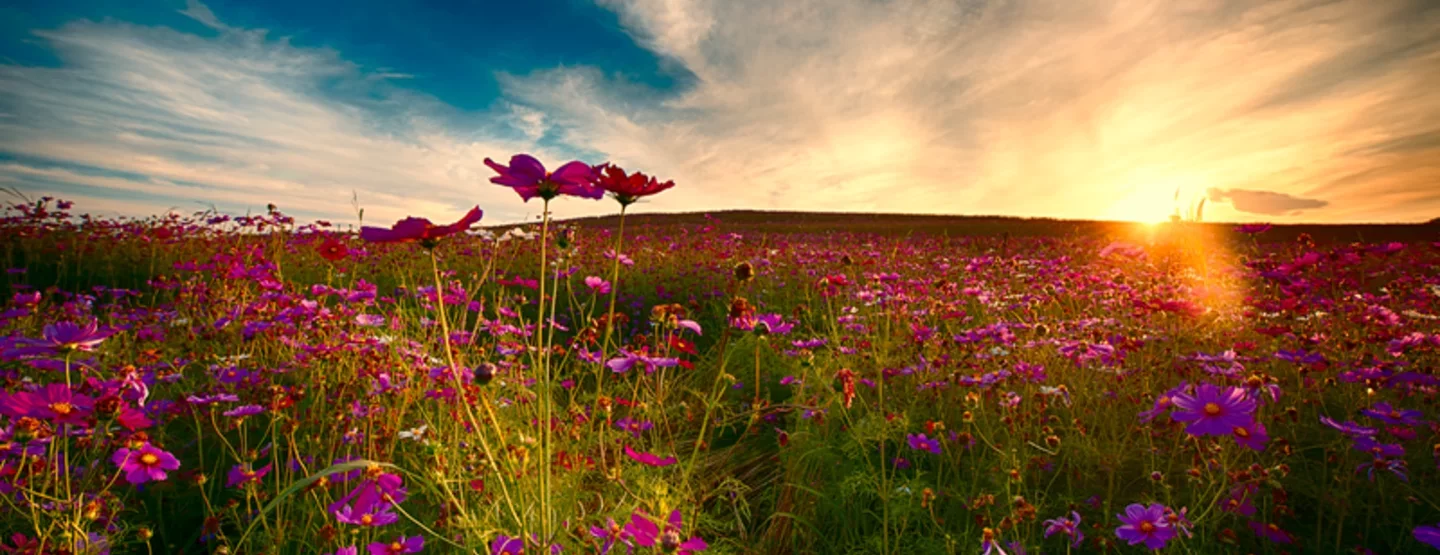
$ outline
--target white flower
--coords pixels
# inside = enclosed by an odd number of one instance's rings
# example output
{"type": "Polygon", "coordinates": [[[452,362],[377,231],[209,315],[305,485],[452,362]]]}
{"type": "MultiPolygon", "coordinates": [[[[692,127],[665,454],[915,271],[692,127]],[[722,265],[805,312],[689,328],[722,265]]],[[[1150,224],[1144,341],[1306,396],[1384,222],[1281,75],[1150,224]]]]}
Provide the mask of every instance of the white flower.
{"type": "Polygon", "coordinates": [[[428,424],[420,426],[420,427],[398,432],[398,437],[402,439],[408,439],[423,442],[425,441],[425,435],[428,429],[428,424]]]}

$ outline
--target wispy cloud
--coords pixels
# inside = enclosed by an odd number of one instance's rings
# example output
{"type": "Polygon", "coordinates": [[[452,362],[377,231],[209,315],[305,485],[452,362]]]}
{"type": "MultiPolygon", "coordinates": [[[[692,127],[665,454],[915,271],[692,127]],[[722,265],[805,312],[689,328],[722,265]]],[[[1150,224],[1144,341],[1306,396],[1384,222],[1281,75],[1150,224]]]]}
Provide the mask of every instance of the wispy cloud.
{"type": "MultiPolygon", "coordinates": [[[[1176,189],[1192,200],[1218,190],[1231,201],[1207,212],[1207,219],[1425,220],[1440,212],[1440,77],[1429,68],[1440,67],[1440,6],[1428,0],[1198,0],[892,0],[887,2],[815,0],[597,0],[684,85],[678,90],[655,90],[606,67],[572,65],[497,75],[505,97],[485,112],[462,112],[414,89],[403,68],[362,68],[333,50],[300,47],[259,30],[237,28],[196,0],[181,12],[218,32],[212,37],[114,22],[80,22],[36,33],[62,61],[60,68],[0,65],[0,150],[12,159],[0,166],[0,181],[29,189],[162,208],[208,202],[239,211],[273,202],[288,210],[341,220],[348,214],[351,191],[358,193],[369,218],[386,219],[413,213],[440,218],[478,202],[490,218],[511,219],[539,211],[489,183],[482,159],[530,150],[555,165],[581,153],[674,180],[681,186],[656,198],[651,209],[761,208],[971,213],[1151,219],[1171,214],[1176,189]]],[[[567,215],[613,210],[609,203],[575,203],[561,209],[567,215]]]]}
{"type": "MultiPolygon", "coordinates": [[[[330,50],[298,47],[263,31],[235,29],[222,24],[208,8],[192,0],[185,13],[222,32],[215,38],[112,22],[79,22],[35,33],[61,57],[62,68],[0,66],[0,111],[11,115],[0,120],[0,150],[13,158],[0,166],[0,179],[25,191],[113,200],[98,206],[82,204],[81,208],[102,211],[120,206],[161,211],[174,206],[188,211],[212,204],[229,211],[261,210],[269,202],[296,214],[353,222],[352,193],[366,208],[366,220],[388,220],[416,213],[443,219],[474,204],[483,204],[493,219],[516,218],[539,211],[485,181],[493,173],[482,165],[483,157],[537,149],[532,140],[511,128],[508,120],[461,114],[427,96],[395,86],[388,71],[365,71],[330,50]]],[[[559,157],[552,149],[538,148],[541,153],[559,157]]]]}
{"type": "MultiPolygon", "coordinates": [[[[1423,0],[1245,2],[1221,0],[1195,2],[1070,0],[834,2],[827,0],[603,0],[620,14],[634,37],[694,78],[695,86],[677,97],[651,98],[595,68],[566,68],[505,77],[507,92],[541,109],[576,143],[698,186],[658,201],[663,207],[736,206],[1145,218],[1170,214],[1175,189],[1197,199],[1210,187],[1267,190],[1331,203],[1301,214],[1302,219],[1355,220],[1426,219],[1440,211],[1440,144],[1440,75],[1426,68],[1440,67],[1440,5],[1423,0]]],[[[1244,211],[1221,207],[1212,216],[1248,220],[1244,211]]]]}

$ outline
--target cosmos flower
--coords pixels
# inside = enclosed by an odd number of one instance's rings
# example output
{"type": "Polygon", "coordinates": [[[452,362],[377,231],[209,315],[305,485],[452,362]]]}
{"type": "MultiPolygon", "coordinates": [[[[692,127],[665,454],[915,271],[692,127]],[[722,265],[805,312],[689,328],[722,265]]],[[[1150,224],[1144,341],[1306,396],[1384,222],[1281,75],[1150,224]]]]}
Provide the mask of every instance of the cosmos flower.
{"type": "Polygon", "coordinates": [[[1084,539],[1084,534],[1079,528],[1081,518],[1078,512],[1072,511],[1068,519],[1064,517],[1043,521],[1043,523],[1046,527],[1045,532],[1045,537],[1048,538],[1054,534],[1059,533],[1072,538],[1071,547],[1078,547],[1084,539]]]}
{"type": "Polygon", "coordinates": [[[491,545],[491,555],[519,555],[523,554],[524,548],[524,542],[522,537],[511,537],[505,534],[501,534],[492,540],[491,545]]]}
{"type": "Polygon", "coordinates": [[[1237,426],[1233,428],[1232,433],[1238,443],[1243,446],[1258,452],[1264,451],[1269,440],[1269,435],[1263,423],[1256,421],[1252,421],[1248,426],[1237,426]]]}
{"type": "Polygon", "coordinates": [[[94,408],[94,399],[76,393],[64,383],[51,383],[35,392],[19,392],[0,397],[0,414],[6,414],[13,418],[28,417],[50,421],[56,424],[67,424],[75,426],[85,426],[94,408]]]}
{"type": "Polygon", "coordinates": [[[252,470],[250,463],[242,463],[234,466],[227,474],[227,487],[233,488],[249,484],[257,484],[271,471],[273,464],[268,464],[258,470],[252,470]]]}
{"type": "Polygon", "coordinates": [[[1378,432],[1376,429],[1362,426],[1352,421],[1340,422],[1325,416],[1320,416],[1319,421],[1323,424],[1337,430],[1351,437],[1375,436],[1378,432]]]}
{"type": "Polygon", "coordinates": [[[625,454],[630,458],[645,465],[655,467],[665,467],[678,463],[678,459],[673,456],[663,458],[655,454],[636,451],[633,447],[628,445],[624,447],[625,454]]]}
{"type": "Polygon", "coordinates": [[[607,281],[596,276],[589,276],[584,279],[585,285],[597,294],[603,295],[611,292],[611,284],[607,281]]]}
{"type": "Polygon", "coordinates": [[[1256,408],[1256,402],[1248,397],[1243,389],[1229,386],[1224,388],[1208,383],[1197,387],[1194,395],[1183,393],[1175,394],[1173,401],[1176,410],[1172,412],[1171,417],[1175,421],[1191,423],[1186,427],[1186,432],[1195,435],[1231,435],[1236,427],[1248,427],[1253,420],[1253,414],[1256,408]]]}
{"type": "Polygon", "coordinates": [[[607,518],[605,526],[591,526],[590,533],[592,537],[603,542],[599,550],[600,555],[607,555],[616,542],[627,537],[628,533],[612,518],[607,518]]]}
{"type": "Polygon", "coordinates": [[[1436,549],[1440,549],[1440,524],[1435,525],[1423,525],[1415,527],[1412,532],[1413,537],[1418,541],[1436,549]]]}
{"type": "Polygon", "coordinates": [[[580,161],[572,161],[563,165],[552,173],[547,172],[544,166],[535,158],[527,154],[519,154],[512,157],[509,166],[503,166],[487,158],[483,162],[500,175],[491,178],[492,183],[512,188],[525,201],[538,197],[547,201],[562,195],[593,199],[603,198],[605,190],[595,185],[595,173],[592,167],[580,161]]]}
{"type": "Polygon", "coordinates": [[[667,519],[663,530],[651,520],[644,512],[638,510],[633,513],[630,522],[624,528],[635,544],[641,547],[659,547],[662,552],[680,555],[688,555],[694,552],[707,550],[708,546],[706,542],[697,536],[681,542],[680,537],[683,527],[682,517],[679,510],[673,511],[667,519]]]}
{"type": "Polygon", "coordinates": [[[619,356],[607,362],[607,366],[615,373],[625,373],[637,364],[642,365],[647,374],[654,373],[658,368],[678,366],[679,362],[677,358],[659,357],[651,357],[643,353],[635,353],[622,350],[619,356]]]}
{"type": "Polygon", "coordinates": [[[927,438],[925,434],[907,434],[907,440],[910,447],[914,450],[918,450],[928,451],[935,454],[942,454],[941,445],[938,439],[927,438]]]}
{"type": "Polygon", "coordinates": [[[14,342],[13,347],[6,350],[4,354],[8,358],[59,353],[70,351],[91,351],[107,338],[114,334],[114,330],[99,327],[98,321],[93,320],[83,325],[68,321],[44,325],[41,339],[20,339],[14,342]]]}
{"type": "Polygon", "coordinates": [[[422,551],[424,546],[424,540],[422,536],[407,537],[402,535],[398,537],[390,543],[378,542],[372,543],[367,546],[370,555],[397,555],[418,553],[422,551]]]}
{"type": "Polygon", "coordinates": [[[759,335],[781,335],[788,334],[793,328],[795,324],[791,322],[785,322],[782,316],[778,314],[763,314],[756,316],[744,316],[731,319],[732,326],[737,329],[754,332],[759,335]]]}
{"type": "Polygon", "coordinates": [[[1273,523],[1268,524],[1256,521],[1252,521],[1248,523],[1256,535],[1266,539],[1273,543],[1284,544],[1288,544],[1293,543],[1293,540],[1288,532],[1286,532],[1273,523]]]}
{"type": "Polygon", "coordinates": [[[1388,424],[1412,426],[1423,424],[1423,412],[1418,410],[1402,410],[1394,408],[1387,402],[1381,402],[1375,404],[1372,408],[1361,410],[1362,414],[1373,419],[1379,420],[1388,424]]]}
{"type": "Polygon", "coordinates": [[[1165,508],[1159,504],[1153,504],[1146,506],[1139,504],[1131,504],[1126,508],[1126,512],[1117,516],[1124,524],[1116,529],[1116,536],[1132,545],[1144,543],[1147,548],[1154,549],[1161,549],[1172,539],[1176,536],[1176,531],[1169,524],[1165,517],[1165,508]]]}
{"type": "Polygon", "coordinates": [[[335,238],[329,238],[323,242],[317,247],[317,251],[322,258],[333,262],[346,259],[349,255],[349,250],[345,243],[335,238]]]}
{"type": "Polygon", "coordinates": [[[675,185],[673,181],[660,182],[656,179],[639,172],[628,174],[621,167],[607,163],[594,167],[595,172],[598,176],[597,183],[602,189],[608,192],[624,207],[634,203],[641,197],[653,195],[671,188],[675,185]]]}
{"type": "Polygon", "coordinates": [[[129,482],[134,485],[150,481],[165,481],[168,477],[167,471],[176,470],[180,467],[180,463],[172,454],[155,447],[147,442],[137,449],[121,448],[114,453],[112,460],[121,470],[129,482]]]}
{"type": "Polygon", "coordinates": [[[476,205],[462,219],[452,224],[437,226],[427,219],[411,217],[399,221],[388,229],[368,226],[362,228],[360,237],[367,242],[378,243],[407,242],[412,241],[431,242],[440,238],[464,231],[483,218],[483,211],[476,205]]]}

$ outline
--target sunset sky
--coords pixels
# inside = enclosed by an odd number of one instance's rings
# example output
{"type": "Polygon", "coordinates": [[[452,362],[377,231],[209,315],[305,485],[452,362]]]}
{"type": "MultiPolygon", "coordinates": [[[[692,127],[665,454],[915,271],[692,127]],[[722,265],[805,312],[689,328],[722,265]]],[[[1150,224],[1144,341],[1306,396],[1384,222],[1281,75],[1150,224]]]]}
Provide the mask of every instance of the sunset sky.
{"type": "MultiPolygon", "coordinates": [[[[0,5],[0,186],[76,200],[78,211],[137,216],[170,210],[262,211],[269,202],[300,218],[354,223],[353,198],[372,222],[416,215],[449,222],[477,203],[493,224],[535,216],[541,208],[490,182],[483,159],[532,152],[553,169],[565,161],[614,162],[679,184],[635,211],[698,211],[730,208],[1011,215],[1156,221],[1170,214],[1177,188],[1185,202],[1209,198],[1205,219],[1229,221],[1420,221],[1440,217],[1440,3],[1433,0],[1276,1],[1236,0],[579,0],[435,2],[252,0],[23,0],[0,5]]],[[[564,200],[553,207],[561,217],[614,212],[613,201],[564,200]]]]}

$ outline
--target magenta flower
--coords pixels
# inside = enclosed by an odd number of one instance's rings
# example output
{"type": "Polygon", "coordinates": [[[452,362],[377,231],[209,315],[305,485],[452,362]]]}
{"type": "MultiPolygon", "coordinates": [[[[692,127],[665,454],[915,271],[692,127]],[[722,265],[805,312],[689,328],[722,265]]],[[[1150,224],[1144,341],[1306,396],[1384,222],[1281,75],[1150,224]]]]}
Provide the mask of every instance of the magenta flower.
{"type": "Polygon", "coordinates": [[[583,279],[586,286],[596,293],[601,295],[610,293],[611,289],[611,284],[604,279],[594,276],[590,276],[583,279]]]}
{"type": "Polygon", "coordinates": [[[1423,416],[1423,412],[1418,410],[1402,410],[1394,408],[1387,402],[1381,402],[1375,404],[1372,408],[1361,410],[1362,414],[1373,419],[1379,420],[1388,424],[1413,426],[1422,424],[1421,416],[1423,416]]]}
{"type": "Polygon", "coordinates": [[[1323,424],[1339,431],[1350,437],[1357,437],[1374,436],[1379,432],[1376,429],[1362,426],[1352,421],[1340,422],[1325,416],[1321,416],[1319,420],[1323,424]]]}
{"type": "Polygon", "coordinates": [[[1256,535],[1278,544],[1288,544],[1293,543],[1291,536],[1286,532],[1273,523],[1268,524],[1256,521],[1250,521],[1249,525],[1256,535]]]}
{"type": "Polygon", "coordinates": [[[660,456],[650,453],[638,452],[628,445],[624,447],[625,454],[631,459],[646,465],[654,467],[663,467],[673,465],[678,463],[678,459],[673,456],[662,458],[660,456]]]}
{"type": "Polygon", "coordinates": [[[661,357],[651,357],[643,353],[639,354],[621,350],[620,356],[607,362],[607,366],[615,373],[625,373],[638,364],[643,366],[647,374],[654,373],[659,367],[673,367],[679,365],[679,360],[675,358],[661,357]]]}
{"type": "Polygon", "coordinates": [[[432,242],[442,237],[465,231],[472,225],[482,219],[483,211],[476,205],[462,219],[452,224],[437,226],[427,219],[411,217],[399,221],[388,229],[368,226],[362,228],[360,235],[364,241],[376,243],[405,242],[412,241],[432,242]]]}
{"type": "MultiPolygon", "coordinates": [[[[590,533],[592,537],[603,542],[599,550],[600,555],[607,555],[616,542],[626,538],[627,534],[623,528],[612,518],[607,518],[606,526],[591,526],[590,533]]],[[[493,552],[492,555],[498,555],[493,552]]]]}
{"type": "Polygon", "coordinates": [[[74,393],[70,387],[63,383],[52,383],[35,392],[18,392],[5,397],[0,397],[0,414],[6,414],[14,418],[26,416],[50,421],[59,424],[85,426],[94,406],[94,400],[90,397],[74,393]]]}
{"type": "Polygon", "coordinates": [[[653,547],[658,545],[663,552],[687,555],[697,551],[705,551],[709,545],[698,537],[692,537],[682,542],[680,536],[683,526],[681,513],[677,510],[671,513],[663,530],[657,525],[642,510],[636,510],[631,517],[631,521],[625,526],[624,531],[629,534],[635,544],[644,547],[653,547]]]}
{"type": "Polygon", "coordinates": [[[737,329],[754,332],[760,335],[774,334],[779,335],[788,334],[794,327],[795,323],[785,322],[780,314],[763,314],[761,315],[731,319],[732,326],[737,329]]]}
{"type": "Polygon", "coordinates": [[[1412,533],[1415,539],[1436,549],[1440,549],[1440,524],[1435,525],[1424,525],[1415,527],[1412,533]]]}
{"type": "Polygon", "coordinates": [[[127,480],[132,484],[136,485],[149,481],[165,481],[168,477],[167,471],[176,470],[180,467],[180,463],[173,455],[146,442],[138,449],[121,448],[113,455],[112,460],[125,474],[127,480]]]}
{"type": "Polygon", "coordinates": [[[1197,387],[1194,395],[1179,393],[1174,396],[1173,403],[1176,409],[1171,415],[1172,420],[1183,422],[1190,422],[1185,431],[1193,435],[1231,435],[1236,427],[1247,427],[1253,420],[1253,413],[1256,408],[1256,402],[1248,397],[1242,388],[1228,386],[1223,389],[1213,384],[1202,384],[1197,387]]]}
{"type": "Polygon", "coordinates": [[[544,166],[535,158],[527,154],[519,154],[512,157],[509,166],[503,166],[487,158],[483,162],[500,175],[490,179],[492,183],[509,187],[516,191],[525,202],[537,197],[547,201],[562,195],[574,196],[598,200],[604,197],[605,190],[595,184],[596,176],[592,167],[580,161],[572,161],[563,165],[552,173],[547,172],[544,166]]]}
{"type": "Polygon", "coordinates": [[[931,452],[935,454],[941,454],[941,446],[938,439],[927,438],[925,434],[907,434],[907,440],[911,448],[915,450],[922,450],[931,452]]]}
{"type": "Polygon", "coordinates": [[[1243,446],[1258,452],[1263,452],[1266,448],[1269,438],[1267,430],[1263,424],[1257,421],[1252,420],[1248,426],[1237,426],[1233,429],[1232,434],[1238,443],[1243,446]]]}
{"type": "Polygon", "coordinates": [[[12,358],[25,356],[49,354],[68,351],[91,351],[107,338],[114,334],[115,330],[99,328],[98,321],[93,320],[83,325],[67,321],[44,325],[41,339],[20,339],[14,342],[14,347],[5,351],[5,356],[12,358]]]}
{"type": "Polygon", "coordinates": [[[1150,549],[1161,549],[1172,539],[1176,536],[1176,530],[1169,525],[1165,515],[1165,508],[1159,504],[1152,504],[1147,507],[1139,504],[1131,504],[1126,508],[1126,512],[1117,516],[1124,524],[1116,529],[1116,536],[1132,545],[1143,543],[1150,549]]]}
{"type": "Polygon", "coordinates": [[[524,548],[524,542],[522,537],[510,537],[504,534],[499,534],[491,543],[491,555],[519,555],[523,554],[524,548]]]}
{"type": "Polygon", "coordinates": [[[345,496],[330,505],[327,509],[332,514],[339,513],[348,504],[354,502],[358,505],[362,500],[373,499],[382,500],[391,504],[402,503],[409,493],[403,486],[403,478],[398,475],[381,471],[377,465],[363,471],[365,479],[345,496]]]}
{"type": "Polygon", "coordinates": [[[367,547],[371,555],[397,555],[418,553],[422,551],[424,544],[423,537],[419,536],[409,537],[401,536],[389,543],[379,542],[371,543],[367,547]]]}
{"type": "Polygon", "coordinates": [[[1081,518],[1078,512],[1072,511],[1069,518],[1062,517],[1060,518],[1047,520],[1042,523],[1046,526],[1045,537],[1048,538],[1055,533],[1059,533],[1072,538],[1072,547],[1078,547],[1083,540],[1084,536],[1083,532],[1079,528],[1081,518]]]}
{"type": "Polygon", "coordinates": [[[227,478],[227,486],[233,488],[250,484],[257,484],[271,471],[273,464],[268,464],[258,470],[253,470],[249,463],[236,464],[228,473],[227,478]]]}

